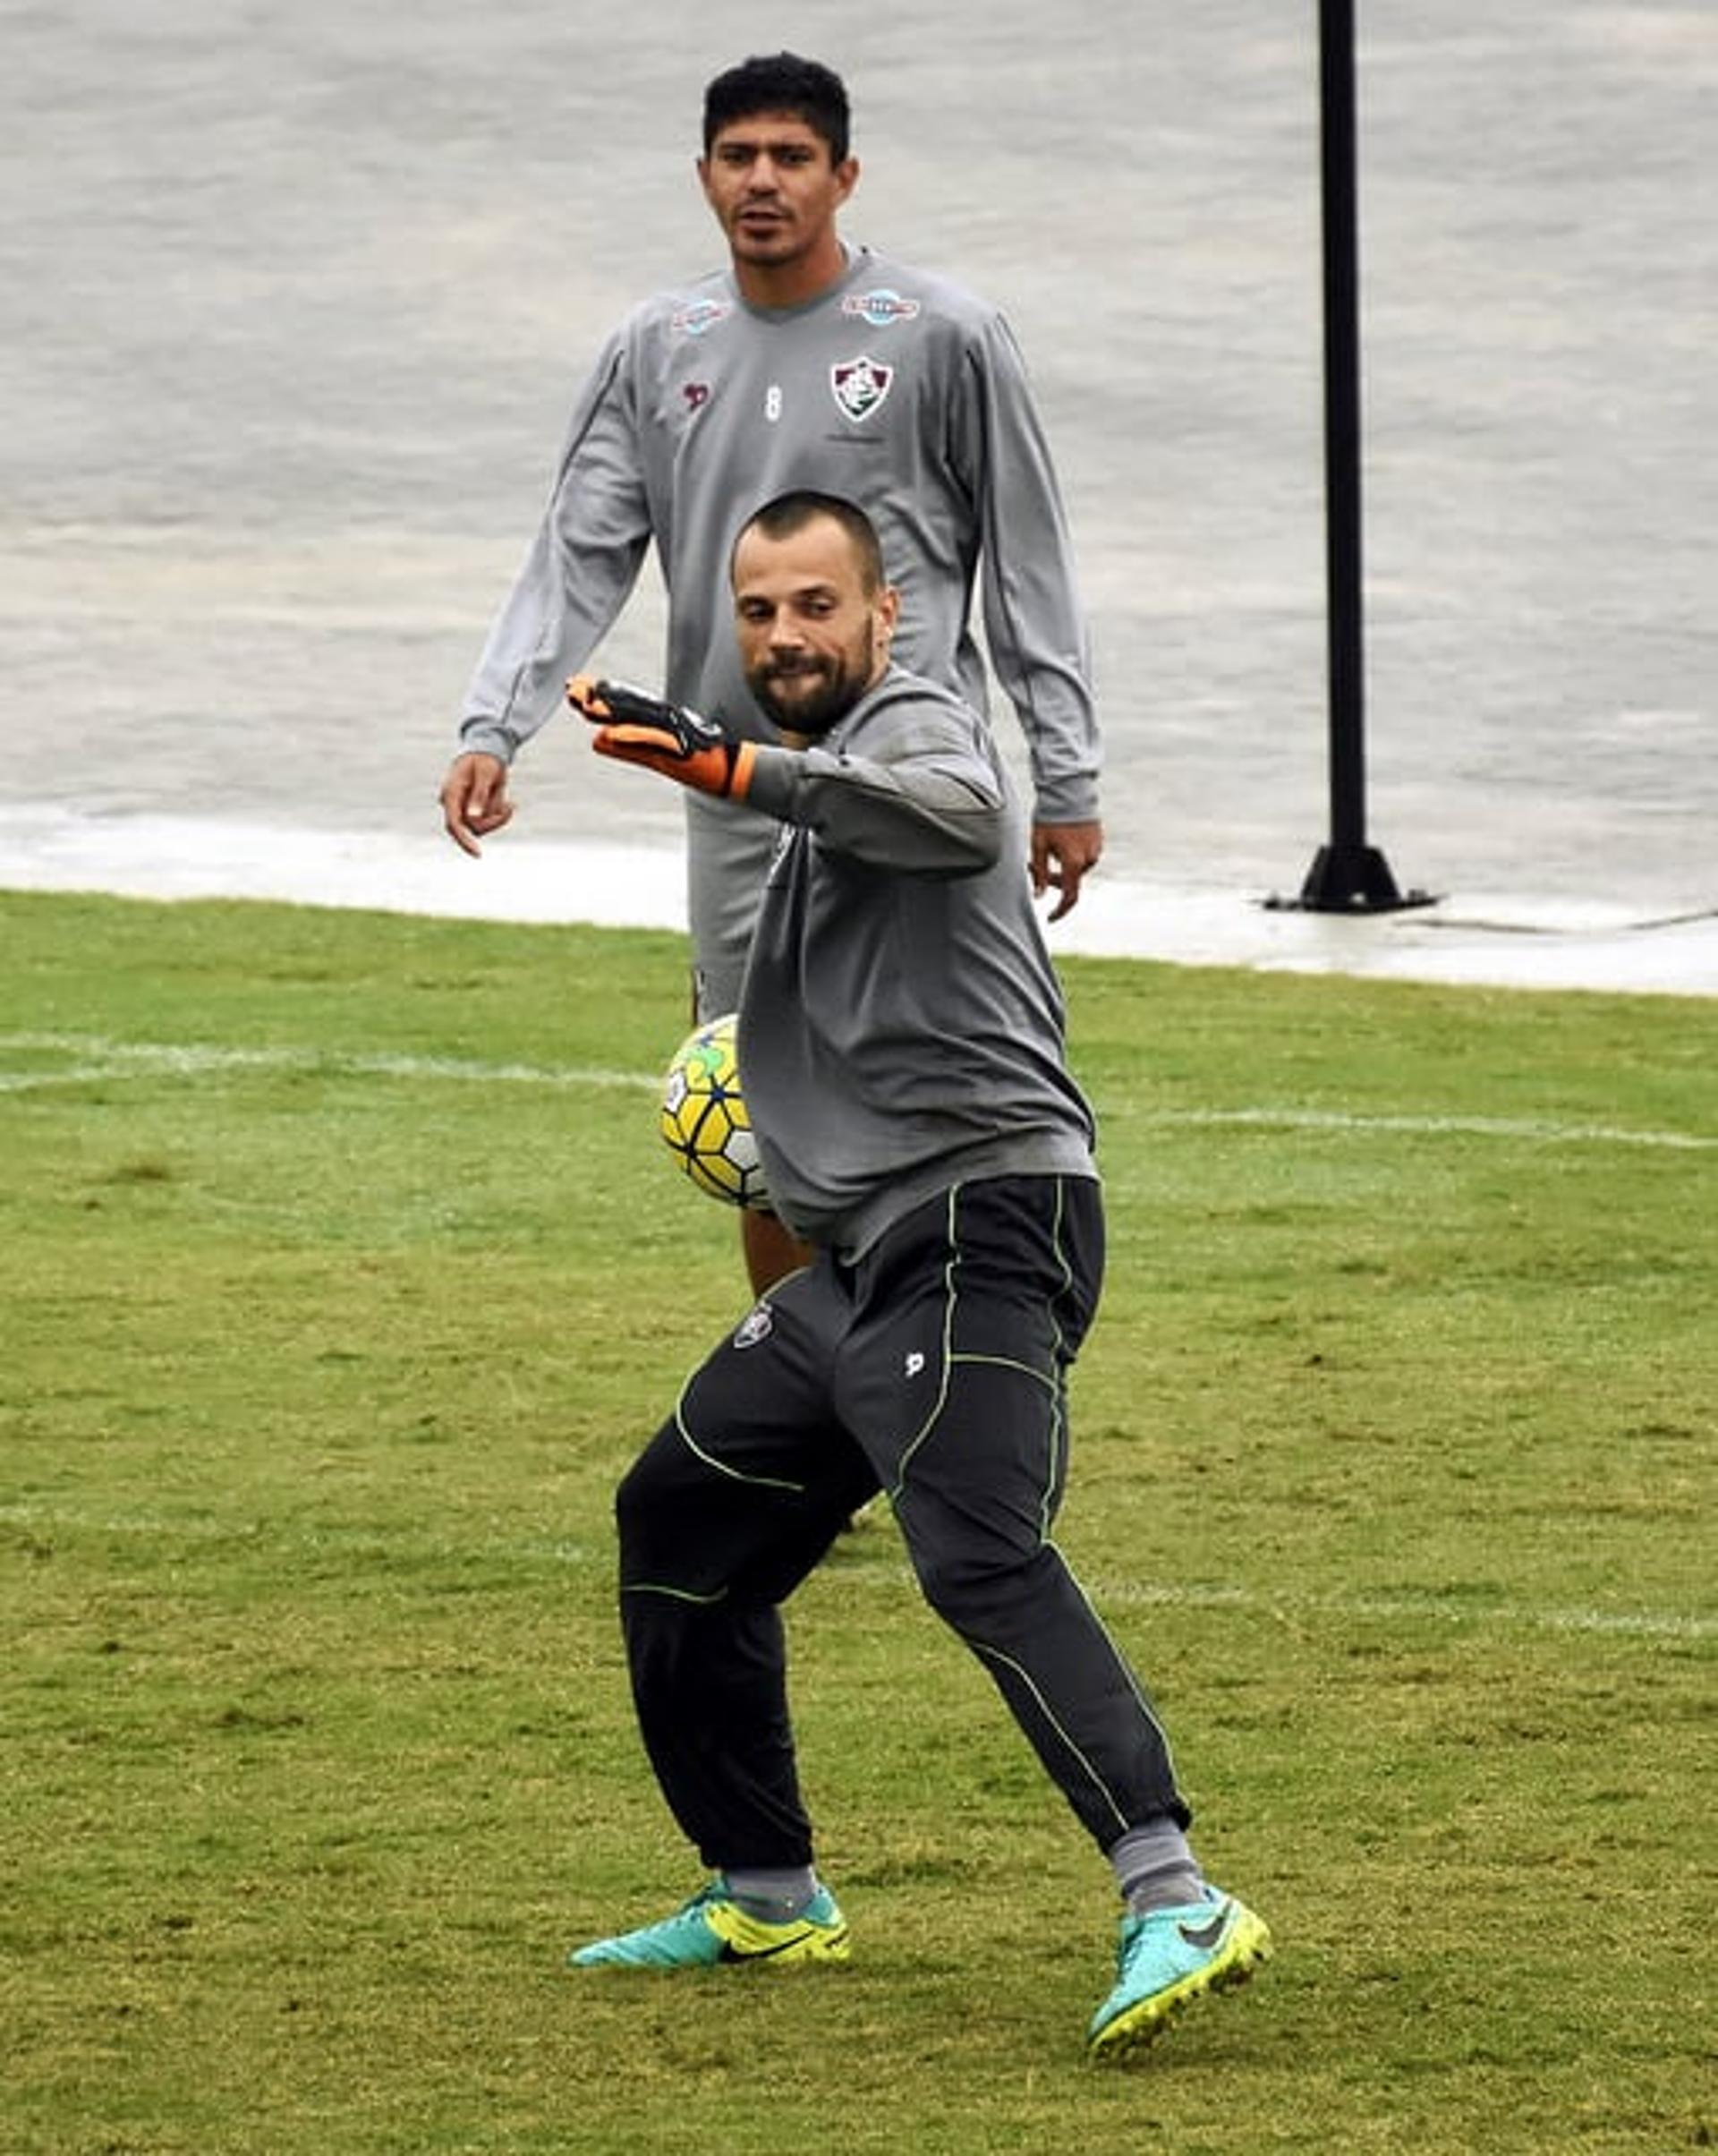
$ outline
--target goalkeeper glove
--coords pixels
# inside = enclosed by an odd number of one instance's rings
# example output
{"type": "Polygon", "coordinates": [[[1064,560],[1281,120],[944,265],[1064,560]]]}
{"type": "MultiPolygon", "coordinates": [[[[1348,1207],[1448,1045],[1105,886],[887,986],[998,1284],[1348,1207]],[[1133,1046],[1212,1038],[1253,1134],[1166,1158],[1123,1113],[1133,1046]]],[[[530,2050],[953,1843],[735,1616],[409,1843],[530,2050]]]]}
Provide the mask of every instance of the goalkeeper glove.
{"type": "Polygon", "coordinates": [[[592,744],[599,754],[654,770],[695,789],[718,797],[743,800],[750,786],[756,745],[730,738],[719,725],[682,706],[676,705],[622,685],[576,675],[566,685],[567,701],[598,729],[592,744]]]}

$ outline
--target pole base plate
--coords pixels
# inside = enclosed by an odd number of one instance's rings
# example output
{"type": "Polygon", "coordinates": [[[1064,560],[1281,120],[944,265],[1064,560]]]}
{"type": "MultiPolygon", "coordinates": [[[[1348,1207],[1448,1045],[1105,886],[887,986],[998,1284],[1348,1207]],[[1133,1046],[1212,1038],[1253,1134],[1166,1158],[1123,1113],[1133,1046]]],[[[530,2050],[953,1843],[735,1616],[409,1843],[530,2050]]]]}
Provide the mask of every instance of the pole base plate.
{"type": "Polygon", "coordinates": [[[1437,903],[1433,895],[1420,890],[1400,891],[1382,852],[1374,847],[1331,844],[1320,848],[1296,898],[1273,895],[1263,902],[1271,910],[1301,910],[1354,915],[1400,910],[1437,903]]]}

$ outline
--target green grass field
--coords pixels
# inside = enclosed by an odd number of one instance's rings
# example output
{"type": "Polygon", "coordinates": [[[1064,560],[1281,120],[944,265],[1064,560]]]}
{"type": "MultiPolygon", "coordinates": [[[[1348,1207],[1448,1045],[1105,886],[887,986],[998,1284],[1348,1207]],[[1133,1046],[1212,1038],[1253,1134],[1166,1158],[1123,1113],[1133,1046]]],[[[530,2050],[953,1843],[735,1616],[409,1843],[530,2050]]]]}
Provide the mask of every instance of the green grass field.
{"type": "Polygon", "coordinates": [[[678,1180],[652,1133],[653,1078],[685,1028],[678,939],[292,909],[0,898],[0,1539],[6,1650],[0,1674],[0,2149],[70,2156],[787,2152],[1677,2151],[1714,2141],[1714,1456],[1718,1427],[1718,1006],[1698,1001],[1433,989],[1088,961],[1067,967],[1075,1060],[1101,1113],[1112,1254],[1105,1308],[1076,1378],[1074,1479],[1060,1539],[1159,1700],[1212,1870],[1272,1922],[1278,1960],[1129,2069],[1092,2068],[1080,2039],[1110,1973],[1111,1888],[975,1668],[918,1603],[885,1514],[867,1513],[791,1614],[805,1777],[856,1946],[849,1970],[648,1979],[566,1973],[567,1945],[660,1912],[697,1883],[636,1750],[612,1608],[611,1487],[693,1360],[744,1306],[732,1218],[678,1180]]]}

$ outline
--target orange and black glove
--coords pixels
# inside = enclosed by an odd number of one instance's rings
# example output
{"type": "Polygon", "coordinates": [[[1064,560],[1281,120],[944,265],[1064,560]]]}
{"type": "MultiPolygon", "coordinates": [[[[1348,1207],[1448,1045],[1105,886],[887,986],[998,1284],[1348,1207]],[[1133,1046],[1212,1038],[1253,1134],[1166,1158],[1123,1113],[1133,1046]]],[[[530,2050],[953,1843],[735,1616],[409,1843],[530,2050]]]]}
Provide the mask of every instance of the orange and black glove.
{"type": "Polygon", "coordinates": [[[672,704],[622,685],[576,675],[566,683],[568,703],[598,729],[592,744],[599,754],[654,770],[699,791],[727,798],[744,800],[749,788],[756,751],[753,742],[730,738],[719,725],[682,706],[672,704]]]}

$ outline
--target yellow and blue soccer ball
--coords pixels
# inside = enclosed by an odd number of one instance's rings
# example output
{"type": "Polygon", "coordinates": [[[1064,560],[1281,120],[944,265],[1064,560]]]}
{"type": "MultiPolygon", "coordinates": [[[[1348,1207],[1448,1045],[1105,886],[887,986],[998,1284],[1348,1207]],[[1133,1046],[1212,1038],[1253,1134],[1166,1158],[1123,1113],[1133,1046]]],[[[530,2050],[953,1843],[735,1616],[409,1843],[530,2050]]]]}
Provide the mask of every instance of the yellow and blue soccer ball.
{"type": "Polygon", "coordinates": [[[736,1044],[736,1019],[729,1013],[698,1027],[676,1050],[666,1074],[659,1116],[660,1135],[693,1185],[707,1195],[741,1207],[767,1211],[769,1201],[762,1168],[741,1087],[736,1044]]]}

